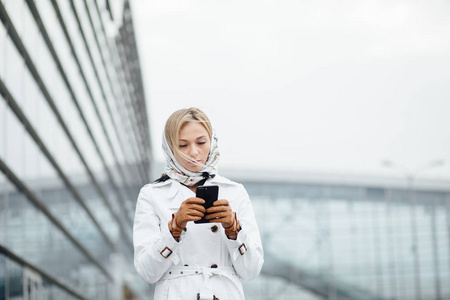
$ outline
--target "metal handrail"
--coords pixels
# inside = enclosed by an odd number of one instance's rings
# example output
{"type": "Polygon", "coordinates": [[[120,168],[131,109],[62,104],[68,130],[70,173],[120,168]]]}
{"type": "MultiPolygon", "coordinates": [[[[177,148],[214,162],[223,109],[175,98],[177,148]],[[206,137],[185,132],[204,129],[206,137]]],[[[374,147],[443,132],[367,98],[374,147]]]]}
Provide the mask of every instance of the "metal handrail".
{"type": "Polygon", "coordinates": [[[0,245],[0,253],[3,254],[7,257],[26,267],[39,274],[43,278],[49,282],[57,286],[62,289],[66,292],[75,297],[82,300],[86,300],[89,298],[84,297],[56,279],[37,267],[30,263],[26,261],[22,258],[12,252],[8,249],[0,245]]]}

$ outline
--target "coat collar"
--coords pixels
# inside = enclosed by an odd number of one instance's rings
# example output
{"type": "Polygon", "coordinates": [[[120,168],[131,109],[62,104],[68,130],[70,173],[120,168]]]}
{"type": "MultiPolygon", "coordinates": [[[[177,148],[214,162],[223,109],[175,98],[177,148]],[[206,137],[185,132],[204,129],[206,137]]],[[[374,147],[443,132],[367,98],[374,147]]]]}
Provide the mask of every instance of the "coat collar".
{"type": "Polygon", "coordinates": [[[169,191],[167,195],[168,198],[172,198],[175,197],[178,192],[180,188],[180,183],[172,179],[169,179],[163,182],[154,183],[153,186],[153,188],[159,188],[166,187],[166,185],[169,189],[169,191]]]}
{"type": "MultiPolygon", "coordinates": [[[[177,195],[180,190],[181,186],[181,183],[173,179],[169,179],[163,182],[154,183],[151,185],[155,188],[161,188],[167,186],[167,187],[170,185],[169,191],[167,195],[168,198],[173,198],[177,195]]],[[[213,178],[211,178],[207,181],[206,185],[223,184],[232,184],[230,185],[237,184],[232,181],[226,178],[219,175],[217,175],[213,178]]]]}
{"type": "Polygon", "coordinates": [[[207,184],[210,185],[212,185],[216,183],[223,184],[236,184],[236,183],[222,176],[218,175],[217,175],[213,178],[209,179],[207,184]]]}

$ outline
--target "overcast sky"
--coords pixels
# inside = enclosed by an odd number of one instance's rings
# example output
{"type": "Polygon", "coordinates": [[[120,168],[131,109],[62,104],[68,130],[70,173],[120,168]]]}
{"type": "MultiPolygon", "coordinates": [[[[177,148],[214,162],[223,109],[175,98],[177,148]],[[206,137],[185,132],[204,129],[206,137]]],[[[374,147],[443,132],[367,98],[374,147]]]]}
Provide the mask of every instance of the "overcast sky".
{"type": "Polygon", "coordinates": [[[222,167],[295,170],[303,172],[395,175],[401,173],[381,166],[381,160],[388,159],[414,170],[436,159],[445,159],[445,166],[424,171],[420,176],[436,178],[450,178],[450,0],[380,0],[278,0],[166,0],[150,1],[132,0],[149,113],[153,146],[156,159],[163,160],[160,144],[164,124],[169,115],[177,109],[195,106],[202,108],[210,117],[218,135],[222,167]]]}

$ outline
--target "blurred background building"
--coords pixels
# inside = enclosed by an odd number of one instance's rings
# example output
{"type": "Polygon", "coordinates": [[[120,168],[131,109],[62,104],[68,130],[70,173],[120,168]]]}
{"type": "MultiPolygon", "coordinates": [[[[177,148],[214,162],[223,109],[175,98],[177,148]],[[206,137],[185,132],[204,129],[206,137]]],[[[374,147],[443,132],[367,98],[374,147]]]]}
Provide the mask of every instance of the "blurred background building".
{"type": "Polygon", "coordinates": [[[450,299],[450,197],[450,188],[448,182],[435,180],[419,180],[408,186],[405,180],[379,177],[341,176],[301,176],[292,174],[286,181],[286,173],[279,173],[276,180],[268,180],[256,174],[247,178],[235,173],[247,188],[253,203],[265,250],[265,262],[261,276],[256,280],[245,284],[246,295],[250,299],[300,299],[317,300],[322,299],[363,300],[376,299],[381,300],[450,299]]]}
{"type": "MultiPolygon", "coordinates": [[[[154,158],[150,131],[155,121],[148,118],[145,96],[130,5],[129,1],[1,0],[0,5],[0,171],[0,300],[37,299],[152,299],[153,288],[138,277],[133,267],[132,226],[135,202],[140,187],[157,177],[163,168],[154,158]]],[[[284,171],[245,170],[224,167],[222,174],[245,185],[251,197],[264,244],[265,264],[260,277],[244,284],[247,299],[358,300],[450,300],[450,187],[445,179],[421,178],[422,173],[404,173],[405,177],[310,174],[284,171]]],[[[391,161],[383,164],[398,173],[405,171],[391,161]]],[[[441,167],[443,161],[432,161],[425,170],[441,167]]]]}
{"type": "Polygon", "coordinates": [[[150,160],[151,156],[149,125],[130,9],[128,1],[15,1],[0,1],[0,93],[0,243],[0,299],[135,299],[140,292],[139,281],[134,279],[132,239],[132,226],[136,196],[140,187],[149,181],[150,160]]]}

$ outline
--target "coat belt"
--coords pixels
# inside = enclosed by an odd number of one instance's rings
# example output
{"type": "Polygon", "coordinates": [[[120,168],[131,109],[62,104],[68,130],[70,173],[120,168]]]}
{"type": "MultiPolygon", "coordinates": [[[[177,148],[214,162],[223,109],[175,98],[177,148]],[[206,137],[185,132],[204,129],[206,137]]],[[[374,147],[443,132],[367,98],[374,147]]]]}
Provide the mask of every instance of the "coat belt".
{"type": "Polygon", "coordinates": [[[203,275],[204,279],[211,277],[214,275],[221,275],[229,278],[233,275],[236,275],[236,270],[232,267],[224,267],[214,268],[202,267],[180,266],[172,266],[165,272],[161,279],[161,280],[165,280],[177,278],[186,276],[199,275],[203,275]]]}
{"type": "Polygon", "coordinates": [[[165,273],[160,280],[166,280],[178,278],[186,276],[202,275],[203,281],[201,288],[197,295],[197,299],[217,299],[221,298],[221,295],[217,295],[211,288],[207,283],[210,278],[215,275],[220,275],[225,277],[229,279],[231,284],[234,284],[238,290],[242,292],[242,287],[236,284],[236,279],[233,280],[232,276],[238,276],[234,268],[235,267],[224,267],[214,268],[202,267],[180,266],[172,266],[165,273]]]}

